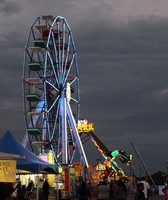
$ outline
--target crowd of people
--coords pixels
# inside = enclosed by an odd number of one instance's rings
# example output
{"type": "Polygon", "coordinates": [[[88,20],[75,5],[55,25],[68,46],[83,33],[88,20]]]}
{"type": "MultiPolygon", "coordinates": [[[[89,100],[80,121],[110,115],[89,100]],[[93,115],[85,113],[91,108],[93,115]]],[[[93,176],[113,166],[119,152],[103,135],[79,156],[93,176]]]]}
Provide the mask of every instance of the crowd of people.
{"type": "MultiPolygon", "coordinates": [[[[0,183],[0,200],[31,200],[31,197],[33,193],[34,189],[34,184],[32,180],[30,180],[29,179],[27,187],[26,185],[22,185],[20,180],[16,185],[13,183],[0,183]]],[[[42,191],[43,200],[48,200],[49,196],[50,186],[47,180],[47,179],[43,182],[42,191]]]]}
{"type": "Polygon", "coordinates": [[[27,187],[25,186],[27,185],[21,185],[21,182],[19,181],[16,186],[14,183],[0,183],[0,194],[1,200],[23,200],[27,198],[28,198],[28,196],[30,192],[30,187],[32,184],[30,181],[27,187]]]}
{"type": "MultiPolygon", "coordinates": [[[[77,192],[77,194],[78,200],[91,200],[93,195],[94,197],[94,199],[103,200],[126,200],[128,195],[128,191],[129,189],[126,185],[124,181],[121,179],[117,181],[112,181],[108,182],[105,180],[104,180],[97,185],[97,188],[95,192],[94,190],[94,196],[93,193],[92,188],[87,185],[85,181],[83,181],[77,192]]],[[[134,196],[134,200],[149,200],[149,197],[148,192],[150,188],[148,181],[147,183],[144,179],[142,180],[137,182],[137,185],[136,190],[134,196]]]]}
{"type": "MultiPolygon", "coordinates": [[[[86,184],[86,182],[82,181],[76,192],[77,194],[77,199],[80,200],[90,200],[94,199],[101,200],[127,200],[127,196],[130,191],[128,183],[127,182],[127,186],[124,181],[121,179],[117,181],[110,180],[112,181],[108,182],[107,181],[107,180],[100,181],[98,185],[96,187],[96,191],[92,186],[91,184],[86,184]]],[[[27,186],[23,185],[19,181],[16,186],[12,183],[0,183],[0,200],[31,200],[31,195],[34,189],[34,184],[32,180],[29,180],[29,182],[27,186]]],[[[138,181],[137,180],[136,189],[134,192],[134,199],[132,200],[149,200],[149,192],[150,188],[149,183],[143,179],[138,181]]],[[[49,182],[48,184],[47,178],[43,183],[42,190],[42,194],[43,200],[47,200],[49,199],[50,187],[49,182]]],[[[166,200],[168,200],[168,181],[167,184],[162,190],[165,194],[166,200]]]]}
{"type": "Polygon", "coordinates": [[[103,182],[98,185],[97,190],[97,199],[100,200],[109,200],[107,199],[112,200],[126,200],[127,196],[127,189],[125,184],[123,180],[121,179],[117,181],[112,181],[112,180],[108,183],[104,180],[103,182]],[[103,195],[101,194],[104,193],[103,195]]]}

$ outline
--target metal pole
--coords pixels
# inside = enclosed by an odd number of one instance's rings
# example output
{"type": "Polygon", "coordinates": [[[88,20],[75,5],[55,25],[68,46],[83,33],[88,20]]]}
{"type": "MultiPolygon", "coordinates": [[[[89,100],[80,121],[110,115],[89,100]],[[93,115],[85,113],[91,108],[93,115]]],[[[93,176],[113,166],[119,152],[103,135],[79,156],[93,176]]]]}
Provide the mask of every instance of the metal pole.
{"type": "Polygon", "coordinates": [[[132,175],[132,163],[130,163],[130,178],[132,175]]]}
{"type": "Polygon", "coordinates": [[[135,151],[141,162],[143,166],[150,178],[155,187],[156,187],[156,185],[152,177],[151,176],[151,175],[146,166],[139,152],[135,146],[131,141],[130,143],[135,151]]]}
{"type": "Polygon", "coordinates": [[[37,187],[36,196],[36,200],[39,200],[39,177],[37,180],[37,187]]]}
{"type": "Polygon", "coordinates": [[[57,179],[56,183],[57,191],[56,196],[56,200],[59,200],[59,196],[58,183],[58,175],[56,175],[56,181],[57,179]]]}

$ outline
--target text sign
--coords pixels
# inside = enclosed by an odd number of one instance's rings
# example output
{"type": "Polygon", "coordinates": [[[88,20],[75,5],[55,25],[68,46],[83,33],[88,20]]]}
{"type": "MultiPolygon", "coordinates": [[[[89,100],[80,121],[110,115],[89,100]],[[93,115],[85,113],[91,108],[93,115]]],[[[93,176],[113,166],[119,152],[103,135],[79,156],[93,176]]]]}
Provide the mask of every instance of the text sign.
{"type": "Polygon", "coordinates": [[[16,180],[16,160],[0,160],[0,182],[15,182],[16,180]]]}
{"type": "Polygon", "coordinates": [[[96,170],[101,171],[105,171],[106,170],[106,166],[102,164],[100,164],[96,166],[96,170]]]}
{"type": "Polygon", "coordinates": [[[94,131],[93,123],[89,123],[88,120],[84,119],[85,120],[79,120],[78,123],[77,128],[79,133],[83,133],[81,132],[87,133],[93,131],[94,131]]]}

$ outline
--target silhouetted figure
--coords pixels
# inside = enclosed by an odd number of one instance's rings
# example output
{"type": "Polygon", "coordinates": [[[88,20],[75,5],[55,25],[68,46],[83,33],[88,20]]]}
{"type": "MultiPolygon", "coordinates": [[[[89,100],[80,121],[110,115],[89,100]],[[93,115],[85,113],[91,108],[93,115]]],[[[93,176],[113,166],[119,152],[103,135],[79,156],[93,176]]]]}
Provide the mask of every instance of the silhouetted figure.
{"type": "Polygon", "coordinates": [[[143,183],[144,184],[144,188],[143,193],[144,191],[145,199],[148,200],[149,198],[148,191],[150,190],[150,186],[148,182],[144,180],[146,179],[143,177],[141,181],[138,183],[143,183]]]}
{"type": "Polygon", "coordinates": [[[78,200],[88,200],[88,199],[90,196],[90,191],[88,187],[86,186],[86,182],[84,181],[82,181],[80,188],[79,186],[78,195],[78,200]]]}
{"type": "Polygon", "coordinates": [[[167,180],[167,184],[162,190],[165,195],[165,200],[168,200],[168,182],[167,180]]]}
{"type": "Polygon", "coordinates": [[[21,189],[22,185],[21,187],[21,181],[19,181],[15,188],[15,189],[17,192],[17,200],[22,200],[21,197],[21,189]]]}
{"type": "Polygon", "coordinates": [[[3,200],[9,199],[11,195],[14,191],[13,183],[0,183],[0,199],[3,200]]]}
{"type": "Polygon", "coordinates": [[[115,195],[115,199],[118,200],[126,200],[127,196],[127,189],[123,181],[120,179],[118,182],[116,189],[115,195]]]}
{"type": "Polygon", "coordinates": [[[32,180],[29,180],[28,186],[27,187],[27,191],[29,191],[29,192],[33,190],[34,185],[32,180]]]}
{"type": "Polygon", "coordinates": [[[24,200],[25,199],[26,191],[26,185],[22,185],[21,188],[21,195],[20,193],[21,198],[19,199],[24,200]]]}
{"type": "Polygon", "coordinates": [[[49,193],[50,189],[50,186],[47,180],[45,180],[43,184],[42,190],[43,189],[44,200],[48,200],[49,195],[50,191],[49,193]]]}
{"type": "Polygon", "coordinates": [[[32,180],[29,180],[28,187],[27,185],[26,191],[25,198],[30,199],[30,197],[34,188],[34,184],[32,180]]]}
{"type": "Polygon", "coordinates": [[[115,186],[113,181],[111,179],[111,182],[109,184],[109,199],[111,200],[115,200],[115,186]]]}
{"type": "Polygon", "coordinates": [[[4,198],[4,192],[3,194],[4,188],[4,183],[0,182],[0,195],[2,199],[3,200],[4,200],[5,196],[4,198]]]}
{"type": "Polygon", "coordinates": [[[143,190],[144,190],[144,186],[143,183],[138,183],[137,186],[137,190],[135,194],[135,200],[145,200],[145,196],[143,190]]]}
{"type": "MultiPolygon", "coordinates": [[[[6,191],[7,193],[6,198],[10,198],[12,194],[15,190],[14,187],[14,183],[6,183],[6,191]]],[[[17,195],[17,194],[16,193],[16,195],[17,195]]],[[[13,197],[13,199],[14,199],[14,198],[13,197]]]]}
{"type": "Polygon", "coordinates": [[[102,183],[102,185],[101,183],[98,187],[98,200],[108,200],[109,198],[109,187],[106,182],[105,179],[102,183]]]}

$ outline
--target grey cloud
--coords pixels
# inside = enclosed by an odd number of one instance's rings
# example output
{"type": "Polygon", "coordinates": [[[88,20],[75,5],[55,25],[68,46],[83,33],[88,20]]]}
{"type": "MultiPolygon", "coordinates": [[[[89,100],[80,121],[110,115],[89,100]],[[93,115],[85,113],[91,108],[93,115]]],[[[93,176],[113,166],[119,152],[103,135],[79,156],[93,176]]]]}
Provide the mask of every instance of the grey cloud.
{"type": "MultiPolygon", "coordinates": [[[[117,29],[111,25],[111,30],[108,26],[101,30],[107,30],[102,33],[99,28],[99,26],[89,27],[89,33],[86,35],[82,35],[82,40],[78,35],[79,46],[83,50],[79,54],[79,58],[81,78],[81,113],[86,116],[95,123],[97,135],[103,138],[108,143],[106,138],[108,134],[111,134],[111,141],[117,134],[118,136],[114,142],[118,142],[122,139],[125,143],[129,143],[130,139],[136,137],[140,134],[141,138],[150,137],[159,134],[159,135],[166,131],[168,127],[167,124],[167,96],[164,92],[164,89],[168,87],[167,74],[167,54],[168,50],[167,41],[167,32],[166,25],[167,19],[160,19],[154,23],[151,19],[146,21],[132,22],[121,29],[117,29]],[[101,135],[106,131],[106,135],[101,135]]],[[[165,140],[160,139],[154,141],[161,143],[165,140]]]]}
{"type": "Polygon", "coordinates": [[[0,4],[2,4],[6,2],[6,0],[0,0],[0,4]]]}
{"type": "Polygon", "coordinates": [[[0,3],[1,3],[0,7],[0,11],[4,13],[6,15],[8,15],[14,13],[18,13],[20,10],[21,9],[19,3],[15,2],[11,2],[6,0],[2,0],[0,3]]]}

